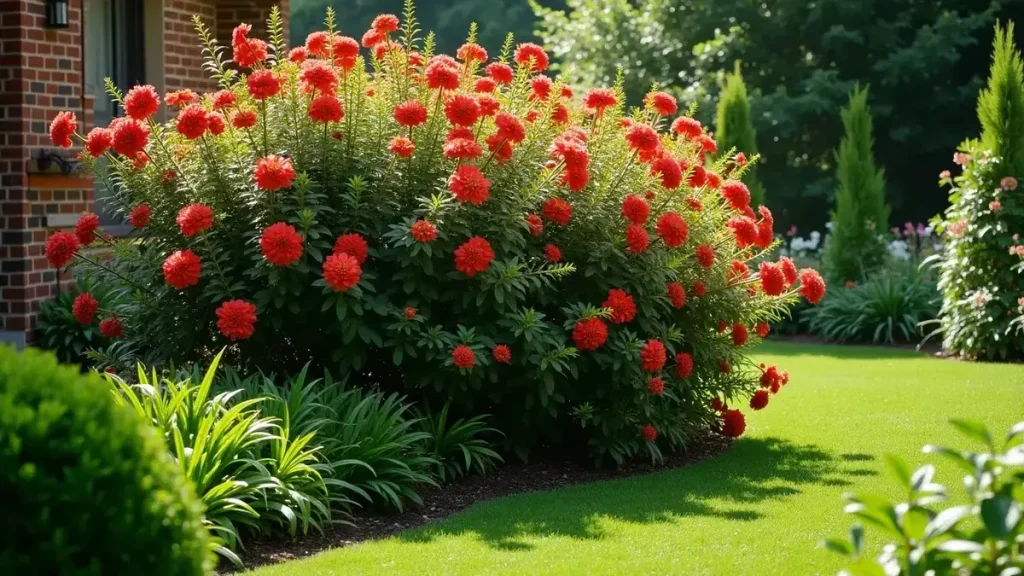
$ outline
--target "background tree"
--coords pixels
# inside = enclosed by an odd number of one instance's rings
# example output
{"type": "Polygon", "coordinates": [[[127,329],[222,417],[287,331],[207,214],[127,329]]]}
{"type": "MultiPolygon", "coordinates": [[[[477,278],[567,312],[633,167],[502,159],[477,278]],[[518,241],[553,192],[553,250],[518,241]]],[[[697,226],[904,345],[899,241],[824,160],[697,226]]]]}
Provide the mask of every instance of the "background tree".
{"type": "MultiPolygon", "coordinates": [[[[723,155],[728,154],[731,149],[743,153],[750,159],[757,153],[756,133],[750,117],[750,106],[745,84],[738,60],[734,66],[734,72],[725,76],[725,82],[717,107],[715,136],[719,150],[723,155]]],[[[747,185],[750,191],[753,205],[757,206],[765,202],[765,190],[756,174],[756,165],[751,165],[741,178],[747,185]]]]}
{"type": "Polygon", "coordinates": [[[871,84],[879,157],[902,159],[889,167],[889,198],[897,220],[924,220],[944,208],[947,199],[930,188],[934,175],[947,166],[950,152],[964,136],[977,130],[974,118],[965,113],[984,81],[979,63],[985,56],[995,18],[1024,18],[1024,3],[1007,0],[819,0],[780,0],[766,4],[758,0],[570,0],[568,12],[539,8],[538,32],[555,55],[563,58],[560,70],[574,83],[611,85],[618,66],[624,69],[628,99],[636,103],[652,84],[682,86],[679,96],[686,102],[697,102],[702,122],[711,121],[719,83],[713,80],[741,59],[751,98],[752,115],[763,160],[758,174],[771,194],[771,205],[781,226],[820,227],[835,188],[833,150],[841,135],[834,115],[856,83],[871,84]]]}
{"type": "Polygon", "coordinates": [[[835,280],[842,282],[863,280],[884,263],[886,247],[879,234],[887,229],[889,207],[885,204],[886,186],[883,169],[876,168],[873,151],[874,140],[871,114],[868,104],[868,89],[856,87],[849,97],[849,104],[841,112],[845,133],[836,155],[838,187],[835,195],[836,207],[832,214],[832,233],[826,248],[825,261],[829,275],[835,280]]]}

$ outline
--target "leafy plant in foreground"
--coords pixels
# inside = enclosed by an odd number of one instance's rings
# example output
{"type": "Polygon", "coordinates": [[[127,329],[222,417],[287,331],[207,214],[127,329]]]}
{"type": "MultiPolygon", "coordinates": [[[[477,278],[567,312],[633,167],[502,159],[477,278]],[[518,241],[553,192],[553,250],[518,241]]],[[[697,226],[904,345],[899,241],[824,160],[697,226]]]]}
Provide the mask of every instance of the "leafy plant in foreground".
{"type": "Polygon", "coordinates": [[[480,415],[449,422],[449,405],[445,404],[441,411],[435,414],[429,410],[415,410],[418,421],[417,427],[429,436],[422,441],[423,451],[437,462],[434,468],[434,474],[443,482],[449,481],[457,477],[474,471],[483,474],[503,460],[499,454],[493,450],[485,437],[489,435],[499,435],[499,431],[486,425],[486,415],[480,415]]]}
{"type": "Polygon", "coordinates": [[[864,495],[847,495],[847,511],[867,526],[880,531],[890,541],[877,558],[871,558],[865,543],[864,528],[858,524],[852,528],[849,541],[834,538],[823,543],[825,547],[849,558],[849,564],[841,574],[853,576],[923,576],[935,574],[955,574],[963,576],[1013,576],[1024,571],[1024,524],[1021,519],[1024,508],[1024,421],[1011,427],[1001,450],[997,450],[994,438],[984,425],[971,421],[951,420],[951,424],[966,437],[982,446],[984,450],[976,452],[926,445],[924,452],[944,456],[966,473],[963,484],[969,499],[968,504],[936,509],[946,498],[946,488],[934,482],[936,468],[930,464],[913,471],[902,460],[890,456],[887,463],[906,491],[906,502],[894,503],[880,497],[864,495]]]}
{"type": "Polygon", "coordinates": [[[938,311],[938,295],[933,284],[915,273],[901,276],[877,278],[850,288],[838,288],[831,290],[819,307],[807,309],[804,314],[809,321],[809,331],[830,340],[883,343],[890,344],[901,341],[908,342],[918,340],[921,335],[920,324],[934,319],[938,311]]]}

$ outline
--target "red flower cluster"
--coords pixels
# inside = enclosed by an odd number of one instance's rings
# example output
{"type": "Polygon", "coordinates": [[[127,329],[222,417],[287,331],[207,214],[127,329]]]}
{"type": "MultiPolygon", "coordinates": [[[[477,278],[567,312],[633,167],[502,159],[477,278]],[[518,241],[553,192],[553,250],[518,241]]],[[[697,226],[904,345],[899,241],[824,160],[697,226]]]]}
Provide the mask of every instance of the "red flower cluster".
{"type": "Polygon", "coordinates": [[[621,324],[628,323],[633,320],[636,312],[636,307],[632,296],[623,290],[619,289],[610,289],[606,300],[600,305],[604,308],[609,308],[612,313],[612,322],[616,324],[621,324]]]}
{"type": "Polygon", "coordinates": [[[455,250],[455,268],[467,276],[472,277],[487,270],[495,255],[489,243],[483,237],[475,236],[468,240],[455,250]]]}
{"type": "Polygon", "coordinates": [[[475,352],[469,347],[465,345],[460,345],[455,347],[452,353],[453,364],[460,369],[472,369],[475,364],[475,352]]]}
{"type": "Polygon", "coordinates": [[[541,218],[535,214],[529,214],[526,218],[526,222],[531,236],[538,236],[543,233],[543,222],[541,218]]]}
{"type": "Polygon", "coordinates": [[[722,414],[723,419],[722,430],[722,434],[729,437],[736,438],[740,437],[744,433],[746,426],[745,417],[739,410],[729,409],[722,414]]]}
{"type": "Polygon", "coordinates": [[[825,296],[826,286],[820,274],[814,269],[807,268],[799,271],[799,279],[801,284],[800,293],[812,304],[818,304],[825,296]]]}
{"type": "Polygon", "coordinates": [[[75,228],[75,236],[82,245],[90,245],[95,239],[95,234],[100,225],[99,218],[96,214],[89,213],[81,216],[77,222],[75,228]]]}
{"type": "Polygon", "coordinates": [[[686,294],[682,285],[677,282],[672,282],[667,285],[667,295],[671,304],[675,308],[682,308],[686,302],[686,294]]]}
{"type": "Polygon", "coordinates": [[[150,85],[137,86],[128,91],[124,98],[124,109],[127,116],[137,120],[144,120],[156,113],[159,109],[160,98],[155,88],[150,85]]]}
{"type": "Polygon", "coordinates": [[[401,136],[394,136],[390,143],[389,148],[397,157],[406,158],[411,157],[415,150],[415,146],[411,139],[401,136]]]}
{"type": "Polygon", "coordinates": [[[247,339],[251,337],[255,330],[255,325],[257,318],[255,305],[243,300],[237,299],[225,302],[216,310],[217,322],[217,327],[223,335],[231,340],[247,339]]]}
{"type": "Polygon", "coordinates": [[[735,346],[744,346],[748,340],[749,335],[747,327],[741,323],[735,323],[732,327],[732,341],[735,346]]]}
{"type": "Polygon", "coordinates": [[[89,292],[85,292],[78,295],[75,299],[72,306],[72,315],[80,324],[87,325],[92,324],[95,315],[99,308],[99,303],[89,292]]]}
{"type": "Polygon", "coordinates": [[[77,121],[74,113],[68,112],[60,112],[55,117],[51,123],[49,130],[50,139],[53,144],[60,147],[67,148],[72,145],[71,136],[74,135],[77,129],[77,121]]]}
{"type": "Polygon", "coordinates": [[[561,226],[567,225],[571,218],[572,208],[570,204],[564,200],[556,198],[550,198],[544,202],[542,207],[543,213],[546,218],[561,226]]]}
{"type": "Polygon", "coordinates": [[[645,105],[649,108],[654,109],[660,116],[670,116],[676,114],[678,109],[676,99],[671,95],[665,92],[656,92],[648,94],[645,98],[645,105]]]}
{"type": "Polygon", "coordinates": [[[770,326],[764,322],[760,322],[755,325],[755,331],[760,338],[766,338],[770,331],[770,326]]]}
{"type": "Polygon", "coordinates": [[[650,393],[655,396],[660,395],[664,392],[664,381],[659,377],[651,377],[647,382],[647,386],[650,393]]]}
{"type": "Polygon", "coordinates": [[[488,199],[491,182],[486,178],[477,166],[470,164],[461,164],[450,178],[448,184],[450,189],[455,197],[459,202],[472,204],[478,206],[488,199]]]}
{"type": "Polygon", "coordinates": [[[635,254],[641,253],[648,248],[650,239],[648,234],[643,226],[637,224],[633,224],[627,227],[625,235],[626,243],[629,252],[635,254]]]}
{"type": "Polygon", "coordinates": [[[782,270],[785,280],[786,287],[789,287],[796,284],[798,280],[798,272],[794,263],[789,257],[784,256],[779,259],[779,264],[782,270]]]}
{"type": "Polygon", "coordinates": [[[696,280],[693,285],[692,292],[695,297],[703,297],[706,293],[706,288],[702,281],[696,280]]]}
{"type": "Polygon", "coordinates": [[[263,190],[268,191],[274,191],[290,187],[296,175],[290,159],[274,155],[270,155],[259,160],[254,172],[254,176],[258,187],[263,190]]]}
{"type": "Polygon", "coordinates": [[[560,250],[556,245],[552,244],[547,244],[544,248],[546,260],[550,263],[559,263],[562,259],[562,254],[560,250]]]}
{"type": "Polygon", "coordinates": [[[193,204],[185,207],[180,210],[177,216],[176,221],[184,236],[189,237],[202,233],[212,227],[214,214],[211,208],[202,204],[193,204]]]}
{"type": "Polygon", "coordinates": [[[710,245],[702,244],[696,248],[696,258],[699,264],[703,268],[709,268],[713,266],[715,255],[714,250],[710,245]]]}
{"type": "Polygon", "coordinates": [[[668,212],[659,218],[656,229],[657,233],[669,248],[675,248],[686,242],[688,235],[688,226],[681,216],[674,212],[668,212]]]}
{"type": "Polygon", "coordinates": [[[436,227],[430,222],[425,220],[418,220],[411,225],[410,230],[411,235],[417,242],[424,243],[433,242],[437,237],[436,227]]]}
{"type": "Polygon", "coordinates": [[[200,104],[191,104],[180,111],[176,123],[176,129],[178,133],[189,139],[194,140],[200,137],[205,133],[209,126],[209,121],[205,110],[200,104]]]}
{"type": "Polygon", "coordinates": [[[691,375],[694,367],[692,356],[688,353],[683,352],[675,355],[676,368],[675,372],[677,377],[681,379],[686,379],[691,375]]]}
{"type": "Polygon", "coordinates": [[[113,133],[110,129],[97,127],[92,129],[86,137],[85,148],[87,152],[91,157],[96,158],[104,154],[111,146],[113,142],[113,133]]]}
{"type": "Polygon", "coordinates": [[[340,101],[332,94],[323,94],[313,99],[309,104],[308,113],[309,117],[313,120],[324,124],[341,121],[344,117],[344,111],[340,101]]]}
{"type": "Polygon", "coordinates": [[[586,351],[595,350],[604,344],[607,338],[607,327],[601,319],[595,317],[578,321],[575,326],[572,335],[573,340],[579,350],[586,351]]]}
{"type": "Polygon", "coordinates": [[[757,390],[751,397],[749,403],[750,407],[754,410],[760,410],[764,408],[768,405],[770,396],[767,390],[757,390]]]}
{"type": "Polygon", "coordinates": [[[73,235],[66,232],[56,232],[47,240],[46,249],[46,256],[51,265],[57,268],[61,268],[71,261],[79,250],[80,244],[77,238],[73,235]]]}
{"type": "Polygon", "coordinates": [[[201,265],[199,257],[189,249],[174,252],[165,259],[162,269],[166,283],[178,290],[183,290],[198,283],[200,277],[201,265]]]}
{"type": "Polygon", "coordinates": [[[600,116],[604,110],[617,104],[618,100],[613,89],[606,88],[593,88],[585,96],[583,100],[584,105],[589,109],[593,110],[596,114],[600,116]]]}
{"type": "Polygon", "coordinates": [[[721,186],[721,193],[733,209],[742,212],[749,208],[751,198],[749,190],[743,182],[739,181],[726,181],[721,186]]]}
{"type": "Polygon", "coordinates": [[[682,181],[683,172],[678,161],[668,156],[663,156],[651,163],[651,170],[652,174],[659,177],[664,188],[669,189],[674,189],[678,187],[682,181]]]}
{"type": "Polygon", "coordinates": [[[786,283],[786,279],[781,266],[779,264],[770,262],[761,262],[759,270],[762,290],[769,296],[780,296],[785,289],[786,283]]]}
{"type": "Polygon", "coordinates": [[[100,322],[99,325],[100,332],[104,337],[112,339],[123,337],[123,327],[119,318],[115,316],[105,319],[100,322]]]}
{"type": "Polygon", "coordinates": [[[645,371],[652,372],[656,372],[662,369],[666,361],[666,350],[663,344],[658,340],[650,338],[640,352],[641,362],[641,368],[645,371]]]}
{"type": "Polygon", "coordinates": [[[407,127],[414,127],[423,124],[427,121],[428,112],[426,106],[421,102],[417,100],[410,100],[396,106],[393,115],[396,121],[400,126],[407,127]]]}
{"type": "Polygon", "coordinates": [[[251,26],[247,24],[240,24],[233,30],[232,37],[233,60],[240,66],[250,68],[263,61],[267,58],[267,45],[264,41],[257,39],[249,39],[247,36],[251,30],[251,26]]]}
{"type": "Polygon", "coordinates": [[[323,276],[328,286],[335,292],[344,292],[355,286],[359,281],[361,277],[362,271],[360,264],[355,258],[345,253],[334,253],[327,257],[324,262],[322,268],[323,276]]]}
{"type": "Polygon", "coordinates": [[[283,84],[283,79],[271,70],[264,69],[253,72],[247,79],[247,88],[249,93],[255,100],[260,101],[273,97],[279,93],[283,84]]]}
{"type": "Polygon", "coordinates": [[[494,347],[492,351],[492,355],[495,361],[499,363],[508,364],[510,363],[512,356],[510,348],[506,345],[500,344],[494,347]]]}
{"type": "Polygon", "coordinates": [[[146,126],[137,120],[126,118],[116,118],[109,127],[113,135],[112,147],[118,154],[131,158],[137,157],[148,144],[150,132],[146,126]]]}
{"type": "Polygon", "coordinates": [[[671,129],[678,134],[690,140],[695,139],[703,134],[703,128],[700,122],[695,119],[683,116],[676,119],[671,125],[671,129]]]}
{"type": "Polygon", "coordinates": [[[645,223],[650,213],[650,208],[647,202],[642,198],[633,194],[628,194],[624,200],[622,206],[622,214],[626,219],[634,224],[641,225],[645,223]]]}
{"type": "Polygon", "coordinates": [[[151,215],[151,210],[149,206],[145,204],[141,204],[132,209],[129,215],[129,221],[133,227],[140,229],[144,228],[148,223],[151,215]]]}
{"type": "MultiPolygon", "coordinates": [[[[548,68],[549,62],[548,56],[544,49],[538,45],[531,43],[521,43],[514,52],[514,61],[521,66],[530,68],[532,72],[541,72],[548,68]]],[[[511,82],[511,76],[508,81],[511,82]]]]}
{"type": "Polygon", "coordinates": [[[296,262],[301,256],[303,251],[303,238],[297,232],[293,226],[283,222],[278,222],[265,229],[260,239],[260,246],[266,260],[272,264],[279,266],[289,266],[296,262]]]}

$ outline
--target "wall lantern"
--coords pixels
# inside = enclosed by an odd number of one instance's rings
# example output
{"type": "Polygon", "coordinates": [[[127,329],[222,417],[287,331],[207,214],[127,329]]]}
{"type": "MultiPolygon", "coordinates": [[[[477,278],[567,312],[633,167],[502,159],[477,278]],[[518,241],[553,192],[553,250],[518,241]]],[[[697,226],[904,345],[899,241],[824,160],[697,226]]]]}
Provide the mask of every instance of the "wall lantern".
{"type": "Polygon", "coordinates": [[[46,5],[46,26],[50,28],[65,28],[69,27],[69,0],[47,0],[46,5]]]}

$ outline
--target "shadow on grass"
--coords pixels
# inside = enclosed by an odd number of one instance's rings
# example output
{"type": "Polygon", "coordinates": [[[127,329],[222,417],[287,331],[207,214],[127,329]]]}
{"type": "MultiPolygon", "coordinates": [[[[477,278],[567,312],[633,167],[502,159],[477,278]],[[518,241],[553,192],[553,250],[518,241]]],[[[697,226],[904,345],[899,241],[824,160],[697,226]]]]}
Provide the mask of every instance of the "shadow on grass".
{"type": "Polygon", "coordinates": [[[912,345],[887,346],[859,344],[844,344],[813,342],[809,342],[796,339],[780,338],[775,340],[769,340],[757,347],[756,352],[762,354],[768,354],[782,356],[816,356],[847,360],[869,360],[906,359],[913,358],[919,359],[931,357],[928,353],[915,350],[912,345]]]}
{"type": "Polygon", "coordinates": [[[400,534],[396,538],[410,542],[429,542],[441,536],[472,534],[494,548],[505,550],[528,550],[534,548],[525,538],[546,536],[591,539],[604,537],[599,520],[603,518],[639,523],[661,523],[689,517],[710,517],[746,522],[761,520],[760,503],[773,500],[784,500],[800,493],[804,485],[848,486],[855,477],[876,474],[862,465],[874,457],[864,454],[832,455],[812,445],[799,445],[777,438],[741,440],[727,453],[717,458],[674,470],[618,480],[601,482],[548,492],[516,496],[474,506],[461,514],[436,524],[400,534]]]}

